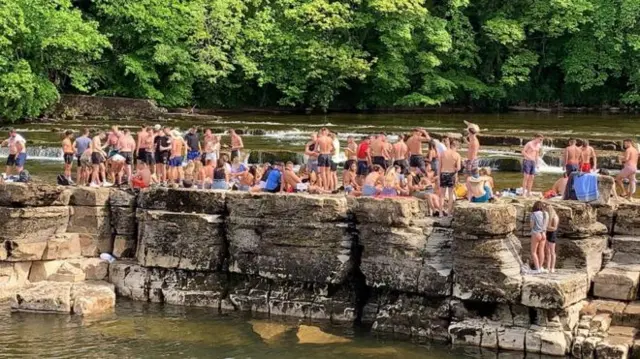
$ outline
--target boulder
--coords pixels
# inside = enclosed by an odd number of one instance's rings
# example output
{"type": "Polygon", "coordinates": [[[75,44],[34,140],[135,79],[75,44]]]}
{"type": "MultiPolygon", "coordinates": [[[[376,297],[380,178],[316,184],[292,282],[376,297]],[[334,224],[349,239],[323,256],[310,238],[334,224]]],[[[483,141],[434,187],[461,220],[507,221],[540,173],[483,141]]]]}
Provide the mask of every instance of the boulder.
{"type": "Polygon", "coordinates": [[[618,204],[613,201],[609,201],[609,203],[605,205],[595,205],[597,216],[597,221],[604,224],[607,228],[607,234],[613,234],[614,218],[616,215],[618,204]]]}
{"type": "Polygon", "coordinates": [[[197,272],[181,270],[165,269],[156,269],[151,272],[150,279],[150,297],[154,297],[155,288],[160,287],[161,293],[161,300],[168,304],[187,306],[220,308],[221,302],[226,293],[226,275],[221,273],[203,272],[197,272]]]}
{"type": "Polygon", "coordinates": [[[66,262],[63,262],[56,272],[47,278],[47,280],[57,282],[80,282],[85,280],[86,276],[84,272],[78,267],[72,265],[66,262]]]}
{"type": "Polygon", "coordinates": [[[614,231],[616,235],[639,236],[640,234],[640,203],[630,202],[632,203],[620,203],[617,210],[614,231]]]}
{"type": "Polygon", "coordinates": [[[498,345],[501,350],[525,351],[525,337],[527,332],[527,328],[517,327],[515,326],[511,327],[503,326],[498,329],[498,345]]]}
{"type": "Polygon", "coordinates": [[[585,359],[592,359],[596,358],[596,351],[595,353],[596,348],[601,341],[602,341],[602,337],[587,337],[582,344],[582,358],[585,359]]]}
{"type": "Polygon", "coordinates": [[[9,262],[0,262],[0,301],[9,298],[15,294],[16,289],[21,287],[27,283],[32,263],[30,262],[17,262],[13,263],[9,262]]]}
{"type": "Polygon", "coordinates": [[[223,227],[224,223],[218,215],[182,213],[148,210],[140,210],[138,214],[139,228],[137,258],[139,263],[144,266],[168,268],[176,268],[196,270],[213,270],[221,268],[225,246],[223,227]]]}
{"type": "Polygon", "coordinates": [[[126,207],[110,207],[110,221],[113,231],[117,235],[130,235],[132,238],[136,231],[136,211],[134,208],[126,207]]]}
{"type": "Polygon", "coordinates": [[[81,250],[81,255],[84,257],[93,257],[100,256],[98,255],[104,252],[99,249],[107,249],[110,242],[105,239],[101,240],[100,236],[94,234],[86,233],[77,233],[80,242],[81,250]]]}
{"type": "Polygon", "coordinates": [[[615,182],[613,176],[599,175],[598,178],[598,187],[599,197],[597,203],[603,205],[609,204],[613,196],[615,189],[615,182]]]}
{"type": "Polygon", "coordinates": [[[149,301],[149,292],[150,270],[132,262],[117,261],[109,265],[109,282],[115,285],[116,293],[121,296],[140,301],[149,301]]]}
{"type": "Polygon", "coordinates": [[[302,194],[282,194],[276,195],[268,193],[229,192],[226,196],[227,208],[230,217],[255,218],[263,218],[286,219],[297,221],[314,222],[327,222],[344,221],[347,216],[347,199],[343,196],[335,195],[331,196],[327,195],[323,196],[302,194]]]}
{"type": "Polygon", "coordinates": [[[584,269],[591,279],[602,267],[603,253],[607,246],[607,237],[597,236],[583,239],[569,240],[562,241],[557,247],[556,267],[566,269],[584,269]]]}
{"type": "Polygon", "coordinates": [[[85,282],[81,283],[75,283],[71,289],[71,299],[73,304],[71,309],[73,314],[85,316],[101,314],[112,312],[115,306],[116,297],[113,285],[105,282],[85,282]]]}
{"type": "Polygon", "coordinates": [[[614,236],[611,241],[611,245],[612,249],[616,252],[628,253],[629,254],[640,255],[640,237],[630,236],[614,236]]]}
{"type": "Polygon", "coordinates": [[[136,251],[136,239],[128,236],[116,235],[114,239],[114,247],[112,253],[114,257],[119,258],[134,258],[136,251]]]}
{"type": "Polygon", "coordinates": [[[354,215],[358,223],[374,223],[383,226],[396,226],[401,227],[406,226],[410,226],[414,220],[423,219],[426,213],[421,206],[421,201],[414,198],[386,198],[382,199],[367,197],[361,197],[357,198],[349,199],[349,209],[354,215]]]}
{"type": "Polygon", "coordinates": [[[109,267],[109,262],[105,260],[98,258],[80,258],[76,259],[71,259],[64,261],[71,265],[80,269],[84,273],[86,280],[99,281],[106,280],[108,275],[109,267]]]}
{"type": "Polygon", "coordinates": [[[512,233],[516,228],[516,208],[507,204],[478,204],[463,202],[456,204],[452,225],[455,238],[466,239],[490,238],[503,237],[512,233]]]}
{"type": "Polygon", "coordinates": [[[612,336],[608,336],[598,343],[595,350],[595,354],[596,358],[601,359],[625,359],[628,357],[629,351],[633,344],[633,338],[625,337],[612,336]]]}
{"type": "Polygon", "coordinates": [[[17,208],[0,207],[0,240],[8,240],[16,242],[30,243],[37,242],[45,242],[51,237],[57,234],[66,233],[69,219],[69,208],[64,206],[48,207],[39,207],[17,208]]]}
{"type": "Polygon", "coordinates": [[[80,236],[76,233],[66,233],[57,235],[51,238],[46,242],[47,246],[42,257],[43,260],[63,259],[80,257],[82,254],[80,240],[80,236]]]}
{"type": "Polygon", "coordinates": [[[43,312],[60,313],[70,313],[72,304],[71,297],[71,283],[62,283],[45,281],[28,285],[17,291],[12,300],[11,307],[13,311],[43,312]]]}
{"type": "Polygon", "coordinates": [[[91,187],[79,186],[70,188],[71,193],[70,198],[69,204],[72,206],[103,207],[108,206],[111,189],[107,188],[97,188],[91,187]]]}
{"type": "Polygon", "coordinates": [[[342,283],[352,268],[351,253],[352,240],[345,223],[323,223],[307,221],[300,222],[287,219],[266,218],[260,219],[229,217],[227,221],[227,237],[229,244],[229,270],[234,273],[259,275],[266,278],[321,283],[342,283]]]}
{"type": "Polygon", "coordinates": [[[137,199],[137,195],[131,192],[131,191],[113,188],[111,188],[109,195],[109,205],[111,208],[118,207],[127,207],[131,208],[135,207],[137,199]]]}
{"type": "Polygon", "coordinates": [[[4,183],[0,184],[0,206],[5,207],[37,207],[60,206],[67,206],[70,199],[70,193],[65,187],[30,183],[22,183],[14,182],[12,183],[4,183]]]}
{"type": "Polygon", "coordinates": [[[590,305],[594,307],[597,313],[602,313],[609,314],[613,316],[620,315],[624,310],[627,305],[627,303],[614,300],[607,300],[597,299],[590,301],[590,305]]]}
{"type": "Polygon", "coordinates": [[[173,188],[156,188],[143,191],[138,195],[138,208],[143,209],[172,211],[173,212],[180,212],[210,214],[221,214],[226,211],[225,198],[228,192],[224,191],[206,191],[195,189],[173,188]]]}
{"type": "Polygon", "coordinates": [[[525,275],[522,287],[522,298],[521,303],[526,306],[544,309],[560,309],[565,308],[586,298],[589,287],[589,282],[586,273],[569,270],[559,270],[555,273],[542,275],[525,275]]]}
{"type": "Polygon", "coordinates": [[[54,260],[50,261],[37,261],[32,263],[31,269],[29,275],[29,281],[33,283],[36,282],[47,281],[51,276],[57,272],[60,267],[64,262],[63,260],[54,260]]]}
{"type": "Polygon", "coordinates": [[[48,243],[47,241],[34,242],[12,241],[5,241],[3,246],[6,254],[6,261],[31,261],[42,260],[46,250],[48,243]]]}
{"type": "Polygon", "coordinates": [[[469,300],[489,302],[515,302],[519,300],[522,284],[521,267],[522,263],[519,257],[520,247],[519,240],[514,236],[510,235],[502,239],[490,239],[469,241],[456,238],[453,242],[453,268],[454,274],[453,283],[453,295],[463,300],[469,300]]]}
{"type": "Polygon", "coordinates": [[[113,242],[110,221],[110,212],[108,207],[72,207],[67,231],[73,233],[80,233],[93,235],[92,239],[99,253],[105,252],[110,253],[113,247],[113,242]]]}
{"type": "Polygon", "coordinates": [[[622,313],[614,316],[614,325],[618,326],[620,325],[630,327],[640,327],[640,302],[634,301],[627,304],[622,313]]]}
{"type": "Polygon", "coordinates": [[[618,266],[614,262],[607,264],[607,267],[596,274],[593,280],[594,286],[594,296],[604,298],[622,300],[634,300],[637,296],[638,290],[638,286],[640,279],[640,271],[627,270],[626,268],[618,266]]]}
{"type": "Polygon", "coordinates": [[[608,232],[604,224],[597,222],[597,213],[595,208],[588,204],[576,201],[549,201],[545,203],[553,206],[559,218],[559,223],[558,234],[563,237],[580,239],[595,236],[604,235],[608,232]]]}

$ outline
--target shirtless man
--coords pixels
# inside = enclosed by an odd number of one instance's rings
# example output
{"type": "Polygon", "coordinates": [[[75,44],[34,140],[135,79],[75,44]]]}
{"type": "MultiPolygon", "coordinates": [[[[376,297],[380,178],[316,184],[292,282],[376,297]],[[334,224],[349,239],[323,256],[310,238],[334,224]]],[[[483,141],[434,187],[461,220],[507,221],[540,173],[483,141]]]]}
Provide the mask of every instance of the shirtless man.
{"type": "Polygon", "coordinates": [[[136,148],[136,142],[131,134],[130,129],[124,129],[120,137],[117,145],[119,150],[119,154],[125,158],[125,166],[124,170],[128,180],[131,183],[133,173],[132,169],[133,161],[133,154],[136,148]]]}
{"type": "Polygon", "coordinates": [[[623,162],[624,166],[620,173],[616,176],[615,181],[622,188],[621,196],[630,199],[634,194],[636,190],[636,174],[638,163],[638,152],[631,139],[625,139],[623,142],[623,147],[625,151],[623,156],[621,156],[621,161],[623,162]],[[629,191],[627,192],[624,187],[623,182],[624,178],[629,180],[629,191]]]}
{"type": "Polygon", "coordinates": [[[388,168],[393,166],[393,146],[392,144],[388,142],[388,139],[385,134],[384,136],[382,136],[383,145],[382,150],[382,156],[384,157],[386,166],[388,168]]]}
{"type": "Polygon", "coordinates": [[[440,193],[440,201],[443,211],[440,212],[440,217],[452,214],[455,200],[455,195],[454,188],[457,181],[457,174],[461,168],[461,155],[457,152],[458,146],[458,141],[451,141],[450,147],[441,155],[439,163],[440,193]],[[444,202],[448,197],[448,211],[444,212],[444,202]]]}
{"type": "Polygon", "coordinates": [[[180,184],[183,178],[182,163],[184,158],[185,150],[185,141],[177,130],[171,132],[172,138],[172,144],[170,157],[169,164],[169,173],[168,177],[169,181],[174,182],[180,184]]]}
{"type": "Polygon", "coordinates": [[[232,162],[235,157],[239,157],[242,159],[241,155],[242,157],[241,151],[242,151],[244,147],[242,138],[238,135],[234,129],[230,129],[229,132],[231,139],[231,160],[232,162]]]}
{"type": "Polygon", "coordinates": [[[384,183],[384,177],[385,171],[381,166],[377,165],[372,165],[372,172],[366,176],[362,189],[362,196],[372,197],[380,193],[383,187],[384,183]]]}
{"type": "Polygon", "coordinates": [[[146,138],[148,135],[148,125],[143,125],[137,135],[136,157],[137,161],[146,163],[147,155],[147,151],[153,150],[145,147],[147,142],[146,138]]]}
{"type": "Polygon", "coordinates": [[[360,196],[360,186],[357,182],[357,164],[352,161],[350,167],[346,170],[344,172],[343,184],[345,193],[348,195],[360,196]]]}
{"type": "Polygon", "coordinates": [[[418,168],[423,175],[426,171],[426,166],[424,157],[422,153],[422,142],[429,142],[431,139],[428,133],[424,129],[420,128],[413,129],[412,135],[406,142],[408,150],[409,160],[409,164],[413,172],[417,172],[418,168]]]}
{"type": "Polygon", "coordinates": [[[283,174],[283,179],[287,188],[291,188],[293,192],[298,192],[298,184],[302,184],[302,180],[298,177],[293,168],[293,163],[289,161],[286,163],[285,168],[283,174]]]}
{"type": "Polygon", "coordinates": [[[398,141],[393,145],[392,152],[392,156],[394,160],[393,165],[398,166],[402,169],[402,174],[406,175],[408,173],[409,165],[407,157],[408,152],[408,148],[405,142],[405,136],[400,134],[398,141]]]}
{"type": "Polygon", "coordinates": [[[74,159],[75,151],[73,145],[72,139],[73,131],[68,130],[64,132],[65,137],[62,141],[62,147],[64,163],[64,174],[65,178],[70,182],[68,183],[73,183],[71,178],[72,164],[74,159]]]}
{"type": "Polygon", "coordinates": [[[330,190],[330,178],[331,156],[333,152],[333,142],[332,138],[328,136],[328,130],[324,127],[320,132],[316,143],[319,154],[318,158],[319,178],[321,182],[320,186],[325,190],[330,190]]]}
{"type": "Polygon", "coordinates": [[[7,159],[5,172],[7,176],[13,175],[12,174],[12,166],[14,170],[13,174],[18,175],[22,172],[27,157],[26,148],[26,140],[13,129],[9,129],[9,138],[3,141],[0,147],[8,146],[9,150],[9,155],[7,159]]]}
{"type": "Polygon", "coordinates": [[[588,140],[582,140],[582,146],[580,149],[580,160],[579,158],[580,166],[580,172],[591,172],[592,169],[595,170],[597,169],[597,157],[594,148],[590,146],[588,140]]]}
{"type": "Polygon", "coordinates": [[[568,145],[564,150],[563,156],[565,167],[566,173],[568,176],[573,172],[578,171],[580,163],[580,157],[581,151],[576,145],[576,139],[570,139],[568,145]]]}
{"type": "Polygon", "coordinates": [[[355,142],[353,136],[347,136],[347,145],[344,151],[346,159],[347,159],[344,165],[343,172],[343,186],[346,186],[345,181],[346,183],[346,177],[352,164],[356,164],[356,170],[357,168],[357,152],[358,146],[355,142]]]}
{"type": "Polygon", "coordinates": [[[91,179],[91,187],[98,187],[102,185],[106,187],[110,185],[106,180],[105,163],[107,155],[104,151],[105,146],[102,145],[102,141],[106,139],[106,134],[101,130],[97,135],[93,137],[91,144],[91,161],[93,169],[91,179]],[[104,182],[101,181],[101,178],[104,179],[104,182]]]}
{"type": "Polygon", "coordinates": [[[204,159],[203,164],[206,165],[210,160],[212,164],[216,164],[219,157],[220,144],[217,137],[213,134],[211,129],[206,129],[203,139],[204,149],[204,159]]]}
{"type": "Polygon", "coordinates": [[[554,196],[561,196],[564,194],[568,180],[568,178],[569,174],[565,173],[564,172],[563,177],[562,177],[557,180],[552,187],[551,191],[556,195],[554,196]]]}
{"type": "Polygon", "coordinates": [[[468,176],[466,182],[467,180],[467,186],[469,193],[469,201],[473,203],[485,203],[489,201],[492,196],[492,192],[490,187],[486,178],[478,176],[468,176]]]}
{"type": "Polygon", "coordinates": [[[370,150],[372,165],[376,165],[381,166],[385,171],[387,168],[387,162],[384,153],[386,146],[386,136],[384,133],[380,133],[370,144],[370,150]]]}
{"type": "Polygon", "coordinates": [[[108,135],[107,142],[107,158],[112,156],[117,153],[119,152],[118,144],[121,133],[118,128],[119,127],[115,125],[111,127],[111,130],[108,135]]]}
{"type": "Polygon", "coordinates": [[[171,127],[165,127],[162,131],[155,136],[154,141],[154,149],[153,147],[155,166],[155,173],[158,181],[162,183],[166,183],[167,179],[167,168],[169,161],[171,153],[172,144],[171,127]]]}
{"type": "Polygon", "coordinates": [[[140,162],[137,166],[137,170],[135,175],[132,179],[132,188],[142,189],[143,188],[147,188],[151,185],[152,179],[151,181],[152,176],[148,166],[145,162],[140,162]]]}
{"type": "Polygon", "coordinates": [[[479,163],[478,156],[480,145],[477,135],[479,132],[479,126],[470,122],[464,121],[467,126],[467,130],[469,134],[467,137],[468,143],[467,155],[467,159],[465,163],[465,174],[469,176],[474,176],[478,174],[479,167],[479,163]]]}
{"type": "Polygon", "coordinates": [[[542,143],[544,137],[540,134],[536,134],[533,140],[529,141],[524,147],[521,152],[524,158],[523,161],[523,185],[522,185],[524,197],[529,197],[531,193],[541,151],[542,143]]]}

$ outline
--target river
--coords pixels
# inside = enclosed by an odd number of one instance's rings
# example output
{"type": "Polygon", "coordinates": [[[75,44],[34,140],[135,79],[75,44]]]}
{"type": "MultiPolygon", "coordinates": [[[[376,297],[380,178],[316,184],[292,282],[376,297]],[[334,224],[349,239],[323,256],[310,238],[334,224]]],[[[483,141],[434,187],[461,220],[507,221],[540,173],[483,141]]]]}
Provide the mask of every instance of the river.
{"type": "MultiPolygon", "coordinates": [[[[166,306],[119,299],[114,314],[92,319],[64,315],[29,313],[11,313],[6,302],[0,304],[0,357],[7,358],[133,358],[227,358],[246,359],[341,358],[345,359],[358,358],[447,359],[470,358],[496,358],[496,353],[476,348],[453,348],[443,343],[415,344],[397,340],[380,338],[348,327],[327,329],[333,334],[346,338],[351,342],[336,344],[300,344],[296,335],[296,323],[253,319],[236,315],[220,315],[215,309],[166,306]],[[264,340],[257,332],[267,335],[273,334],[273,329],[254,331],[253,326],[268,323],[281,327],[285,324],[292,327],[280,335],[264,340]]],[[[510,358],[522,358],[524,353],[508,353],[510,358]]]]}
{"type": "MultiPolygon", "coordinates": [[[[392,140],[399,134],[407,133],[414,127],[424,127],[429,131],[442,133],[451,132],[459,133],[464,127],[463,119],[479,124],[484,135],[519,137],[524,141],[539,132],[550,138],[559,138],[575,137],[579,138],[621,140],[628,137],[635,139],[640,135],[640,129],[637,125],[640,117],[621,114],[611,114],[601,115],[532,113],[509,113],[505,114],[347,114],[335,114],[323,116],[246,114],[226,115],[220,117],[202,116],[192,119],[147,121],[148,124],[160,123],[178,127],[183,130],[195,125],[212,129],[221,136],[224,144],[230,142],[225,130],[231,127],[242,130],[246,148],[254,152],[250,160],[254,162],[266,159],[257,152],[291,151],[299,153],[286,156],[301,161],[303,148],[311,133],[322,127],[327,127],[338,133],[343,147],[348,136],[358,137],[382,131],[389,133],[392,140]]],[[[18,125],[17,129],[28,141],[30,159],[27,166],[34,176],[53,182],[56,174],[62,172],[61,133],[66,129],[80,130],[85,127],[105,129],[114,124],[129,128],[135,133],[143,121],[132,119],[117,121],[67,121],[18,125]]],[[[498,158],[518,158],[521,145],[484,147],[480,155],[491,167],[498,158]]],[[[563,170],[558,166],[550,166],[542,163],[540,174],[536,180],[535,189],[542,191],[550,187],[563,170]]],[[[521,175],[513,169],[507,170],[494,166],[497,188],[520,187],[521,175]]],[[[6,148],[0,151],[0,156],[6,156],[6,148]]],[[[545,147],[546,151],[554,151],[553,147],[545,147]]]]}

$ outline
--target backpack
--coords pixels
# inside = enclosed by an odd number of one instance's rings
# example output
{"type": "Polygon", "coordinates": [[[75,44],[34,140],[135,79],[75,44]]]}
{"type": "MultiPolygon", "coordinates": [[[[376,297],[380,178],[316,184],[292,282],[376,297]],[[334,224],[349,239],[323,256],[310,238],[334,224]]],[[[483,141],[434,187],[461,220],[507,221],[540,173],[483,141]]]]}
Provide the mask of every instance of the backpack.
{"type": "Polygon", "coordinates": [[[60,174],[57,177],[57,184],[60,185],[65,186],[69,186],[70,184],[68,180],[64,175],[60,174]]]}
{"type": "Polygon", "coordinates": [[[31,181],[31,178],[29,172],[26,170],[22,170],[19,175],[18,182],[25,183],[27,183],[31,181]]]}

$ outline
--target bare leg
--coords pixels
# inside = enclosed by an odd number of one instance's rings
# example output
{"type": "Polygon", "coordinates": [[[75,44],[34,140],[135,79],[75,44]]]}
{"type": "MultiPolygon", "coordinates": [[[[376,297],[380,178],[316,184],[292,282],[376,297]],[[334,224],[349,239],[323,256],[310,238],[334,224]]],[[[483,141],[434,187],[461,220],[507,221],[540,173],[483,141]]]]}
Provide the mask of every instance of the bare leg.
{"type": "Polygon", "coordinates": [[[445,201],[446,191],[447,189],[443,187],[441,187],[439,193],[439,200],[442,205],[442,209],[440,212],[440,217],[444,217],[444,211],[445,201]]]}
{"type": "Polygon", "coordinates": [[[551,242],[547,242],[547,258],[548,268],[551,273],[555,273],[556,254],[555,250],[556,244],[551,242]]]}
{"type": "Polygon", "coordinates": [[[535,176],[533,175],[529,175],[528,192],[530,196],[531,194],[533,185],[535,176]]]}
{"type": "Polygon", "coordinates": [[[522,184],[523,194],[521,194],[525,197],[527,197],[527,191],[528,179],[528,175],[526,174],[523,175],[523,180],[522,184]]]}
{"type": "Polygon", "coordinates": [[[100,165],[93,165],[93,168],[91,182],[95,184],[100,184],[99,176],[100,170],[100,165]]]}
{"type": "Polygon", "coordinates": [[[631,199],[631,197],[635,194],[636,190],[636,183],[635,174],[631,176],[629,184],[629,189],[628,198],[631,199]]]}
{"type": "Polygon", "coordinates": [[[448,205],[449,209],[448,214],[451,216],[453,214],[453,210],[456,196],[453,188],[449,188],[449,203],[448,205]]]}
{"type": "Polygon", "coordinates": [[[546,240],[546,236],[543,232],[540,236],[539,243],[537,247],[538,249],[538,260],[540,265],[540,269],[544,267],[545,259],[546,240]]]}
{"type": "Polygon", "coordinates": [[[539,234],[532,234],[531,237],[531,242],[530,246],[531,252],[531,259],[533,263],[534,267],[534,269],[539,270],[540,268],[540,264],[538,256],[538,252],[539,234]]]}

